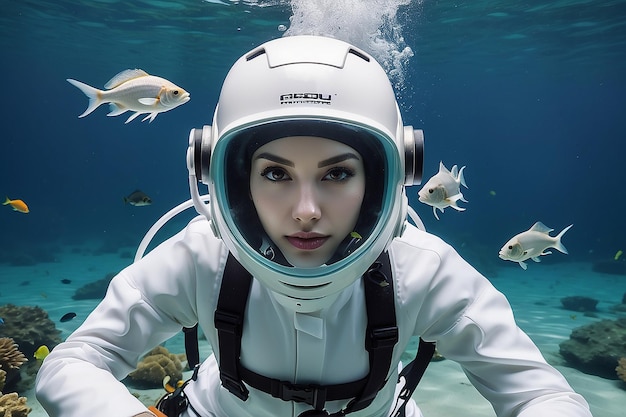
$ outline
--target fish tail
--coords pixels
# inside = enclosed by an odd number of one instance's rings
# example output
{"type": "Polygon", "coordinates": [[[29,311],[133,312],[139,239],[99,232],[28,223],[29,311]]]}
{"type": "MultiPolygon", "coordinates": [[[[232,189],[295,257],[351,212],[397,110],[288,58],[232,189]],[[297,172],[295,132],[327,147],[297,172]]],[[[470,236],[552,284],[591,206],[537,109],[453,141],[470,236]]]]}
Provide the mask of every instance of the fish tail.
{"type": "Polygon", "coordinates": [[[102,99],[102,91],[98,89],[76,80],[72,79],[67,79],[68,82],[81,90],[89,99],[89,103],[87,109],[80,115],[77,117],[81,118],[86,116],[92,112],[99,106],[105,102],[102,99]]]}
{"type": "Polygon", "coordinates": [[[10,204],[11,200],[7,197],[9,196],[5,197],[5,202],[4,200],[3,205],[7,205],[10,204]]]}
{"type": "Polygon", "coordinates": [[[459,171],[457,177],[457,179],[461,185],[467,188],[469,187],[466,184],[464,177],[463,172],[466,167],[467,166],[463,166],[459,171]]]}
{"type": "Polygon", "coordinates": [[[562,230],[555,238],[556,242],[554,246],[553,247],[561,252],[565,254],[568,254],[568,252],[564,245],[561,243],[561,239],[564,234],[573,226],[573,223],[562,230]]]}

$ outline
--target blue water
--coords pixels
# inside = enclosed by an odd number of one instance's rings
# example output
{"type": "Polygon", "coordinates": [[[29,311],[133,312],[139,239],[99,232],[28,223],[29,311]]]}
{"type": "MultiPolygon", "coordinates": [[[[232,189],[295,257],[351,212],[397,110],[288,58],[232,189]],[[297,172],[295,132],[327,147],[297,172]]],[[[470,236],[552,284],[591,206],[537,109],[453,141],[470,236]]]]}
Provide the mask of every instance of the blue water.
{"type": "MultiPolygon", "coordinates": [[[[322,14],[314,14],[307,1],[97,0],[91,1],[59,0],[49,1],[5,0],[0,11],[1,78],[0,195],[25,200],[32,211],[25,215],[0,206],[0,269],[16,264],[54,261],[65,249],[95,244],[107,251],[136,247],[144,233],[168,209],[189,198],[185,157],[189,129],[210,123],[221,84],[230,65],[242,54],[267,40],[294,33],[330,34],[367,48],[373,45],[366,35],[384,15],[378,39],[385,47],[371,51],[389,69],[406,123],[425,130],[426,141],[424,181],[436,173],[439,164],[466,166],[465,212],[448,209],[436,221],[430,208],[417,201],[418,186],[408,190],[410,200],[429,230],[443,237],[485,272],[497,267],[520,268],[497,257],[499,248],[510,238],[539,220],[558,231],[573,223],[563,242],[570,252],[543,257],[545,263],[610,260],[619,249],[626,251],[626,194],[626,1],[592,0],[512,2],[507,0],[335,2],[322,14]],[[71,77],[101,88],[114,75],[126,68],[140,68],[173,81],[191,93],[191,102],[157,117],[151,124],[137,120],[124,125],[127,115],[110,118],[104,105],[82,120],[77,117],[87,108],[87,98],[64,80],[71,77]],[[155,202],[146,208],[124,205],[123,198],[137,188],[147,193],[155,202]]],[[[161,239],[177,230],[194,213],[188,213],[161,233],[161,239]]],[[[42,300],[15,298],[15,304],[32,304],[42,300]]],[[[616,285],[616,303],[625,288],[616,285]]]]}

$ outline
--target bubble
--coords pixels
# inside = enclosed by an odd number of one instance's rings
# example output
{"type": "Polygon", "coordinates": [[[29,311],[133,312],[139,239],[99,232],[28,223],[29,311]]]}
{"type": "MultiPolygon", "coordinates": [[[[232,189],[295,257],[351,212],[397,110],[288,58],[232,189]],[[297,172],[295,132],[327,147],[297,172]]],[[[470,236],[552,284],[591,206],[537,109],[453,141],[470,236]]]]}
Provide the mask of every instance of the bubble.
{"type": "Polygon", "coordinates": [[[287,30],[287,26],[282,24],[280,24],[279,26],[278,24],[277,30],[281,32],[285,32],[287,30]]]}
{"type": "Polygon", "coordinates": [[[405,43],[402,33],[402,27],[398,22],[397,15],[400,7],[410,4],[413,0],[374,0],[370,1],[354,0],[290,0],[293,13],[290,19],[290,25],[283,36],[302,35],[318,35],[331,37],[348,42],[370,53],[385,69],[398,92],[404,90],[405,70],[410,59],[414,54],[411,48],[405,43]]]}

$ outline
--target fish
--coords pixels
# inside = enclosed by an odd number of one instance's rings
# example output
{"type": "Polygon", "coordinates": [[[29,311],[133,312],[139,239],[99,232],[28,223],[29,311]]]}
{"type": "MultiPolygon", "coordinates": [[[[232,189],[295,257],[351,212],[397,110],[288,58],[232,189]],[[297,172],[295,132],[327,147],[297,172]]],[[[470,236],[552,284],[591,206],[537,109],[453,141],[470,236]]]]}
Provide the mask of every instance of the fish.
{"type": "Polygon", "coordinates": [[[622,256],[623,252],[622,250],[618,250],[614,256],[614,260],[617,261],[618,261],[621,256],[622,256]]]}
{"type": "Polygon", "coordinates": [[[38,360],[44,360],[50,353],[50,352],[49,348],[45,345],[41,345],[35,352],[33,356],[38,360]]]}
{"type": "Polygon", "coordinates": [[[67,322],[71,320],[77,316],[77,314],[73,312],[68,312],[60,318],[60,322],[67,322]]]}
{"type": "Polygon", "coordinates": [[[61,279],[61,283],[66,284],[71,284],[72,281],[69,279],[63,278],[65,279],[61,279]]]}
{"type": "Polygon", "coordinates": [[[554,230],[544,225],[542,222],[538,221],[527,231],[517,234],[506,243],[499,251],[499,257],[504,260],[509,260],[517,263],[525,270],[527,269],[526,260],[531,259],[536,262],[540,262],[539,256],[551,254],[551,251],[545,251],[549,248],[553,248],[565,254],[569,254],[567,250],[561,242],[563,236],[574,224],[565,227],[557,236],[550,236],[550,232],[554,230]]]}
{"type": "Polygon", "coordinates": [[[131,194],[124,198],[124,203],[129,204],[140,207],[141,206],[147,206],[152,204],[152,199],[146,194],[140,190],[134,190],[131,194]]]}
{"type": "Polygon", "coordinates": [[[109,103],[110,111],[107,116],[117,116],[128,111],[135,112],[124,123],[129,123],[141,114],[149,114],[141,120],[152,122],[159,113],[168,111],[185,103],[190,100],[190,94],[182,88],[163,78],[151,75],[140,69],[127,69],[117,74],[105,84],[105,90],[101,90],[71,78],[65,79],[70,83],[82,91],[89,99],[88,108],[78,117],[82,118],[91,113],[102,104],[109,103]]]}
{"type": "Polygon", "coordinates": [[[464,198],[460,190],[461,185],[468,188],[464,179],[463,172],[466,167],[464,166],[459,170],[455,164],[450,171],[444,166],[443,162],[440,162],[438,173],[428,180],[427,182],[418,193],[419,201],[433,207],[433,212],[436,219],[439,220],[437,213],[438,208],[443,214],[445,207],[451,207],[459,211],[464,211],[465,209],[457,205],[457,201],[468,202],[464,198]]]}
{"type": "Polygon", "coordinates": [[[0,325],[3,325],[5,323],[4,319],[0,317],[0,325]]]}
{"type": "Polygon", "coordinates": [[[12,210],[17,211],[23,213],[29,213],[29,209],[27,205],[24,201],[18,199],[14,200],[10,200],[7,196],[3,205],[9,205],[14,209],[12,210]]]}

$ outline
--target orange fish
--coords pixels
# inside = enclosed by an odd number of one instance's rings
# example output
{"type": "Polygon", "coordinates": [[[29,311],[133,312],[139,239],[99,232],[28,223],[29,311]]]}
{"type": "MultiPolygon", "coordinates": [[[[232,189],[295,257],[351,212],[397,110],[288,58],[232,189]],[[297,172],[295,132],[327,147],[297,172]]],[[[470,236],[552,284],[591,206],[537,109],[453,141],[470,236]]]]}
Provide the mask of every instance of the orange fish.
{"type": "Polygon", "coordinates": [[[23,213],[29,213],[29,209],[25,202],[21,200],[17,199],[16,200],[12,200],[7,197],[3,205],[9,205],[14,209],[12,210],[17,211],[23,213]]]}

